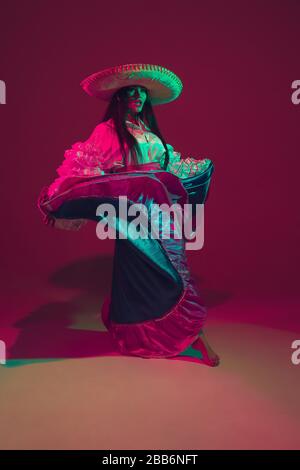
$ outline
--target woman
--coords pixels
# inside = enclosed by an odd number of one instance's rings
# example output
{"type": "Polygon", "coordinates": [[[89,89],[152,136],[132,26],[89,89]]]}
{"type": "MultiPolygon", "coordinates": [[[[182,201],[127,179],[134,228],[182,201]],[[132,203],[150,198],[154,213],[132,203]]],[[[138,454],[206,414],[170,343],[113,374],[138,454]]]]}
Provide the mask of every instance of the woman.
{"type": "MultiPolygon", "coordinates": [[[[106,220],[96,212],[99,204],[109,202],[116,210],[116,217],[111,225],[119,235],[124,231],[124,221],[119,213],[118,198],[126,196],[128,207],[138,203],[150,210],[157,204],[171,204],[176,202],[182,209],[189,200],[188,193],[183,184],[207,173],[213,163],[208,159],[183,158],[165,140],[157,124],[152,106],[174,101],[182,92],[182,82],[173,72],[160,66],[145,64],[128,64],[103,70],[86,78],[81,84],[84,90],[90,95],[110,102],[103,118],[86,141],[73,144],[71,149],[66,150],[64,162],[57,170],[58,176],[49,187],[45,187],[39,197],[38,205],[44,216],[44,223],[63,229],[77,230],[89,220],[100,221],[106,220]]],[[[121,353],[147,358],[173,357],[183,353],[189,347],[201,351],[204,362],[211,366],[219,365],[219,357],[210,347],[202,330],[207,313],[187,265],[185,237],[175,240],[176,225],[173,217],[169,224],[170,238],[161,237],[164,228],[161,224],[161,219],[157,218],[155,223],[159,238],[136,239],[125,230],[127,238],[116,238],[111,292],[104,302],[101,313],[103,322],[114,338],[121,353]]]]}

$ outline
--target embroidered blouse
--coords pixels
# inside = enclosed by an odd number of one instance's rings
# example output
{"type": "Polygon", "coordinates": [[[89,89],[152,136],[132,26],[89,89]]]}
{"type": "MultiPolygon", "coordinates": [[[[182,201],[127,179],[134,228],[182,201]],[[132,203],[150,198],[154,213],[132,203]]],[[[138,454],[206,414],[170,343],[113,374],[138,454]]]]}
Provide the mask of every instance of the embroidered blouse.
{"type": "MultiPolygon", "coordinates": [[[[112,117],[108,120],[104,121],[97,125],[88,139],[82,142],[78,141],[65,151],[63,163],[56,170],[59,176],[48,188],[48,195],[53,196],[62,183],[66,178],[82,176],[100,176],[111,172],[123,166],[121,148],[117,134],[114,127],[114,123],[112,117]]],[[[151,164],[158,169],[163,169],[165,154],[165,149],[162,142],[158,136],[152,132],[148,126],[143,122],[141,118],[138,118],[138,125],[128,120],[126,122],[127,128],[138,142],[141,152],[141,157],[138,156],[140,166],[151,164]]],[[[211,160],[207,158],[200,159],[196,159],[192,157],[182,158],[180,153],[175,151],[171,144],[166,144],[169,151],[169,162],[166,170],[174,174],[180,178],[187,178],[205,170],[209,165],[211,160]]],[[[130,151],[125,143],[125,148],[130,156],[130,151]]]]}

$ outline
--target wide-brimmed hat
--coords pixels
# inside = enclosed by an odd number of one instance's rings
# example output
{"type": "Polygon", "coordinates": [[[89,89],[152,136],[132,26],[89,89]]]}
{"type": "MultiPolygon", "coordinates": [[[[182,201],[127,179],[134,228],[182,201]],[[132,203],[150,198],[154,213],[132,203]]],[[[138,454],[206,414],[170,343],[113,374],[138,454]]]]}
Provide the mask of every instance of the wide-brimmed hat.
{"type": "Polygon", "coordinates": [[[182,82],[176,74],[166,68],[158,65],[144,64],[127,64],[108,68],[93,74],[84,79],[80,84],[85,91],[90,95],[108,101],[119,88],[135,85],[145,86],[148,90],[152,106],[170,102],[178,98],[182,91],[183,86],[182,82]]]}

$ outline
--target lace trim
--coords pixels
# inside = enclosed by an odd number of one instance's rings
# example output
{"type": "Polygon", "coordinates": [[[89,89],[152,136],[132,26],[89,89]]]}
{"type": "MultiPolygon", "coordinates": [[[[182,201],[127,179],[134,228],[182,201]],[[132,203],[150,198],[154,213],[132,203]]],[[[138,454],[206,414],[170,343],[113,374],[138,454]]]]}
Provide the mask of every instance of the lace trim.
{"type": "MultiPolygon", "coordinates": [[[[209,166],[212,161],[208,158],[204,158],[199,160],[192,157],[182,158],[180,153],[175,151],[171,144],[167,144],[169,151],[170,158],[167,170],[180,178],[185,178],[190,177],[205,171],[209,166]]],[[[163,166],[165,155],[164,153],[160,160],[161,168],[163,166]]]]}
{"type": "Polygon", "coordinates": [[[64,154],[65,159],[62,164],[57,170],[58,176],[81,176],[100,175],[105,174],[100,164],[100,151],[98,147],[92,143],[78,142],[72,145],[71,149],[67,149],[64,154]]]}

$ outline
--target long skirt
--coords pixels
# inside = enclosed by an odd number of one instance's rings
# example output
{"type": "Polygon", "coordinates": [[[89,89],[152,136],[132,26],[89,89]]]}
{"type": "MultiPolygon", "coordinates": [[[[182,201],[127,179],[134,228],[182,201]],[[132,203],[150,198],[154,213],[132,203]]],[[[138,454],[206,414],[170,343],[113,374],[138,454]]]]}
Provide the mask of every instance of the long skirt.
{"type": "Polygon", "coordinates": [[[183,208],[188,201],[188,194],[180,180],[174,174],[161,170],[144,172],[139,171],[71,179],[52,197],[48,196],[46,186],[39,197],[38,206],[44,216],[44,223],[55,225],[55,220],[66,221],[73,219],[81,219],[92,220],[101,224],[105,223],[116,231],[111,289],[104,301],[101,312],[102,321],[114,339],[121,354],[149,358],[165,358],[178,355],[188,348],[197,338],[204,324],[207,314],[207,310],[197,286],[190,273],[186,253],[186,237],[176,238],[175,233],[177,229],[174,220],[169,221],[169,236],[163,238],[162,233],[164,228],[160,217],[150,217],[152,207],[166,203],[169,207],[174,201],[183,208]],[[136,232],[128,230],[132,217],[129,209],[135,204],[141,204],[147,209],[144,213],[144,222],[156,225],[158,236],[137,237],[136,232]],[[97,211],[98,206],[106,203],[115,208],[113,217],[105,217],[97,211]],[[127,208],[125,219],[124,210],[120,211],[120,197],[127,208]]]}

